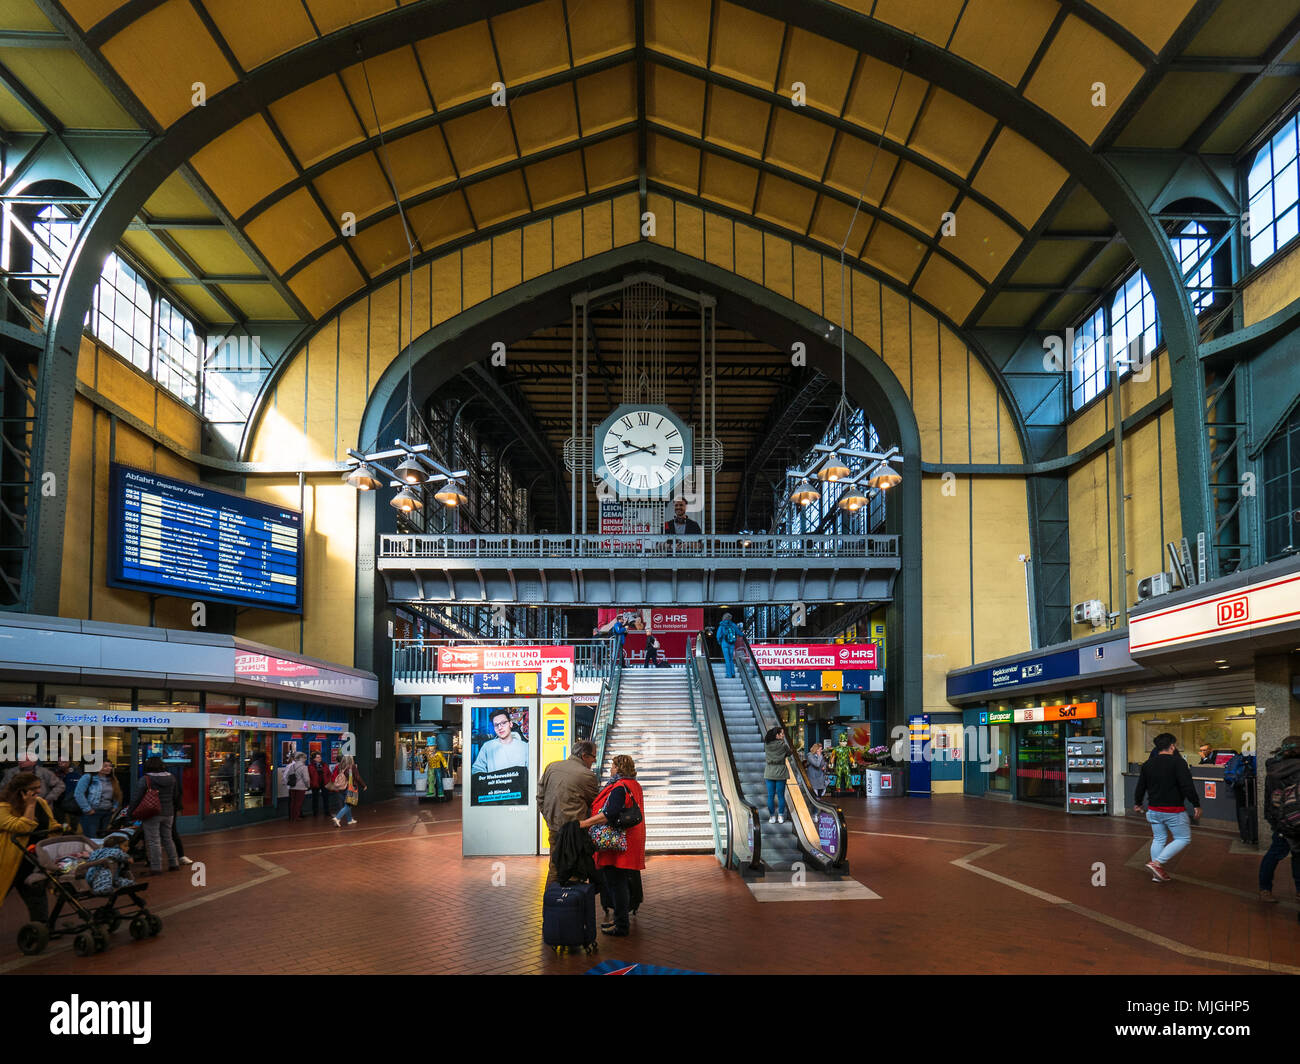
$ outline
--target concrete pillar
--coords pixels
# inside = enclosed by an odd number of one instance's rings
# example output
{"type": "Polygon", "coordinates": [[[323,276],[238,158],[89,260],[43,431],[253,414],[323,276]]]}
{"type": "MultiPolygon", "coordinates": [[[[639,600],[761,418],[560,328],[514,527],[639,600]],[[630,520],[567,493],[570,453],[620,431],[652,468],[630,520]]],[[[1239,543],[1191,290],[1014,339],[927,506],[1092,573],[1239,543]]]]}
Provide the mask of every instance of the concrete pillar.
{"type": "Polygon", "coordinates": [[[1281,653],[1256,656],[1255,664],[1256,748],[1259,789],[1261,796],[1265,762],[1284,737],[1291,734],[1300,734],[1300,715],[1291,692],[1292,681],[1289,654],[1281,653]]]}

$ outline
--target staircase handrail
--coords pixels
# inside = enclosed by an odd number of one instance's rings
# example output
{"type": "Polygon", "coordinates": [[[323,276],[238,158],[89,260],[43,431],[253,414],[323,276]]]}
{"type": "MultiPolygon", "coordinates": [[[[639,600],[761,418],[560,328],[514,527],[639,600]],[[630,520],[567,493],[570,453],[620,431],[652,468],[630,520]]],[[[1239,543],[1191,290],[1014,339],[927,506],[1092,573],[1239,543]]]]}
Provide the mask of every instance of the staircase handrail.
{"type": "MultiPolygon", "coordinates": [[[[787,761],[794,787],[788,789],[794,827],[802,849],[823,872],[832,869],[847,871],[847,830],[842,809],[815,796],[805,767],[793,748],[786,733],[787,761]],[[823,842],[814,813],[828,815],[833,818],[836,829],[836,838],[832,853],[823,842]]],[[[784,727],[747,639],[740,633],[734,643],[734,659],[760,726],[764,734],[774,726],[784,727]]]]}
{"type": "Polygon", "coordinates": [[[692,719],[700,749],[700,757],[705,770],[705,779],[715,850],[715,856],[725,869],[729,863],[732,814],[729,803],[719,794],[715,797],[715,790],[719,787],[716,760],[713,756],[711,739],[705,738],[708,727],[703,708],[703,694],[698,673],[690,660],[688,639],[687,660],[684,665],[687,676],[692,719]],[[726,825],[724,830],[719,828],[719,798],[726,825]],[[728,848],[724,848],[723,841],[724,835],[728,841],[728,848]]]}
{"type": "Polygon", "coordinates": [[[616,645],[617,638],[612,636],[609,640],[610,647],[608,671],[602,685],[601,694],[593,721],[591,740],[596,743],[597,750],[596,770],[599,778],[604,771],[604,758],[607,733],[617,704],[618,691],[622,674],[621,656],[616,645]]]}
{"type": "Polygon", "coordinates": [[[704,718],[708,723],[710,740],[718,773],[719,789],[735,815],[729,818],[729,851],[734,867],[741,871],[745,867],[755,870],[761,869],[761,822],[757,808],[745,799],[738,783],[739,775],[721,714],[721,702],[707,654],[705,637],[702,632],[696,639],[693,664],[701,687],[704,718]]]}

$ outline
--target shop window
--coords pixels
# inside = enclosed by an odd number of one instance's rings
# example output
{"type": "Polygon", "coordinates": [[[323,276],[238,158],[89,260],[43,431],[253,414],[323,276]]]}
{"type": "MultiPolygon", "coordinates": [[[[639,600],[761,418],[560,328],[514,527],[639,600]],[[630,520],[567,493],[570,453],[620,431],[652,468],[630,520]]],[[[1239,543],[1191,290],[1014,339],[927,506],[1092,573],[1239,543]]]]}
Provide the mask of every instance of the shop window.
{"type": "Polygon", "coordinates": [[[214,815],[233,812],[237,809],[236,798],[240,784],[240,732],[232,730],[210,730],[205,733],[204,744],[204,761],[207,771],[207,789],[204,815],[214,815]]]}
{"type": "Polygon", "coordinates": [[[1272,561],[1300,551],[1300,402],[1265,447],[1261,457],[1265,561],[1272,561]]]}
{"type": "Polygon", "coordinates": [[[1248,736],[1253,745],[1256,723],[1253,706],[1238,707],[1190,708],[1178,710],[1142,711],[1128,714],[1127,762],[1132,766],[1141,766],[1153,753],[1153,741],[1157,735],[1167,732],[1175,736],[1180,754],[1194,767],[1199,760],[1197,753],[1201,744],[1208,743],[1214,750],[1230,750],[1241,752],[1246,745],[1248,736]]]}
{"type": "Polygon", "coordinates": [[[138,692],[138,707],[141,712],[163,713],[200,712],[202,706],[199,691],[176,691],[142,690],[138,692]]]}
{"type": "Polygon", "coordinates": [[[34,706],[38,705],[36,684],[0,683],[0,704],[7,706],[34,706]]]}
{"type": "Polygon", "coordinates": [[[246,698],[244,702],[243,715],[267,718],[276,716],[274,701],[267,699],[246,698]]]}
{"type": "Polygon", "coordinates": [[[245,810],[265,807],[271,800],[269,785],[271,756],[270,749],[271,737],[265,733],[254,732],[245,734],[245,749],[243,791],[243,806],[245,810]]]}
{"type": "MultiPolygon", "coordinates": [[[[199,731],[195,729],[173,729],[158,731],[140,731],[138,737],[139,764],[136,772],[143,773],[143,762],[152,756],[160,757],[166,769],[176,776],[180,788],[181,804],[181,816],[196,816],[200,810],[199,800],[201,768],[199,756],[199,731]]],[[[118,760],[119,766],[124,761],[118,760]]]]}
{"type": "Polygon", "coordinates": [[[51,708],[99,711],[130,712],[132,708],[132,691],[128,689],[81,687],[67,688],[46,686],[44,693],[44,705],[51,708]]]}
{"type": "Polygon", "coordinates": [[[1255,156],[1247,176],[1247,192],[1249,204],[1249,256],[1252,267],[1260,265],[1300,232],[1300,183],[1297,178],[1298,160],[1297,115],[1292,115],[1255,156]]]}
{"type": "Polygon", "coordinates": [[[1076,330],[1071,359],[1072,383],[1072,400],[1074,409],[1082,408],[1105,389],[1107,380],[1107,333],[1104,309],[1100,308],[1076,330]]]}

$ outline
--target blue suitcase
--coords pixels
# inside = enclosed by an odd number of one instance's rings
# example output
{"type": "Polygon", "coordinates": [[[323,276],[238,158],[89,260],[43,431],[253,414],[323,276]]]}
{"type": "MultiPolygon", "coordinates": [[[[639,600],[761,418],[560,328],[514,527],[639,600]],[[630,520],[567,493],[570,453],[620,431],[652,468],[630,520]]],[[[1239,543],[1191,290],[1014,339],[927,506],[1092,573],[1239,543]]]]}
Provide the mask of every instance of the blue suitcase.
{"type": "Polygon", "coordinates": [[[545,889],[543,904],[543,943],[559,952],[566,948],[574,951],[581,949],[589,953],[597,949],[597,930],[595,910],[596,889],[588,882],[564,886],[554,885],[545,889]]]}

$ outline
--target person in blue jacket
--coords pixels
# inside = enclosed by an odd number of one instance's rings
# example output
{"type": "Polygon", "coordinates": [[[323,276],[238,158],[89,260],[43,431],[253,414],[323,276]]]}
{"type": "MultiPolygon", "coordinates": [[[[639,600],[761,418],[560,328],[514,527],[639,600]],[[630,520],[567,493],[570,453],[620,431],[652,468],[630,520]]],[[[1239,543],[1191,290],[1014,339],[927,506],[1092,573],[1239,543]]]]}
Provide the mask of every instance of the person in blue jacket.
{"type": "Polygon", "coordinates": [[[621,665],[626,665],[626,660],[624,652],[624,643],[627,632],[627,627],[621,614],[616,620],[611,630],[616,640],[616,657],[621,665]]]}
{"type": "Polygon", "coordinates": [[[716,630],[716,636],[721,647],[725,665],[725,674],[727,678],[735,678],[734,652],[735,642],[739,632],[738,627],[733,620],[730,612],[725,612],[716,630]]]}

